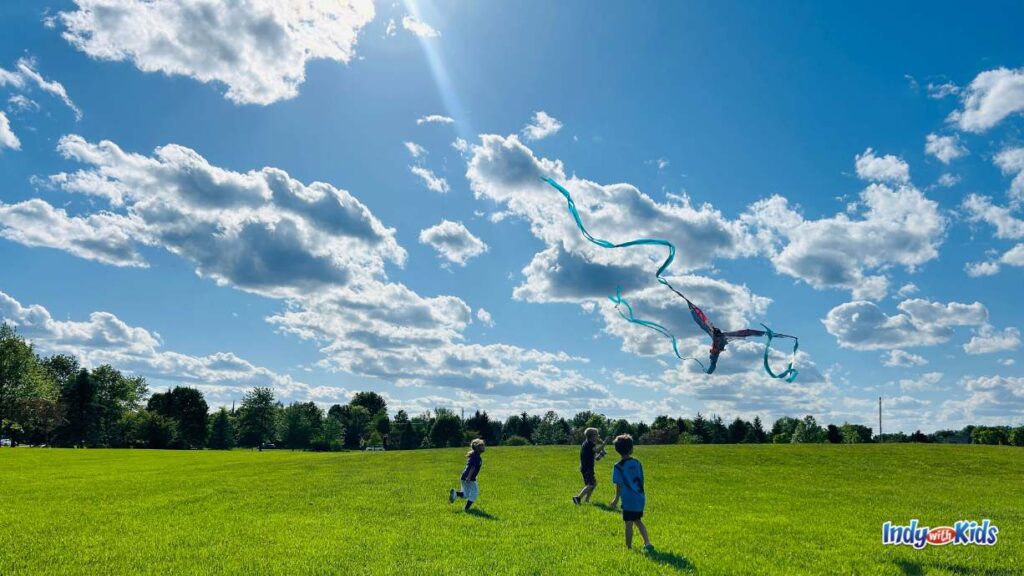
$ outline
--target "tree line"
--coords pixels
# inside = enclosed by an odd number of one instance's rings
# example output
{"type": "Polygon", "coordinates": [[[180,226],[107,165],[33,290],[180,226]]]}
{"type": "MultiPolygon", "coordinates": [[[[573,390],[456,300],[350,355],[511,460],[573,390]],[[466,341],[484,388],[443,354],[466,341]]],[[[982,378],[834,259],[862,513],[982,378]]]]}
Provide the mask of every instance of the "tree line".
{"type": "Polygon", "coordinates": [[[299,450],[331,451],[378,447],[401,450],[460,446],[477,437],[491,445],[572,444],[582,442],[585,428],[596,427],[603,439],[628,432],[642,444],[836,443],[917,442],[997,444],[1024,446],[1024,426],[968,426],[960,430],[942,430],[932,433],[874,435],[870,427],[849,423],[821,426],[812,415],[801,418],[781,417],[767,429],[758,416],[749,422],[737,417],[728,423],[719,416],[684,418],[658,416],[650,424],[613,418],[583,410],[567,420],[551,410],[542,415],[523,413],[493,420],[486,411],[476,411],[467,418],[444,407],[413,416],[400,409],[390,417],[385,398],[374,392],[357,392],[346,405],[335,404],[325,411],[314,402],[295,402],[285,405],[275,399],[272,389],[257,387],[245,394],[237,408],[221,407],[213,413],[200,390],[184,386],[150,394],[144,377],[127,376],[107,364],[86,370],[74,357],[60,354],[42,358],[9,324],[0,327],[0,436],[17,444],[75,447],[127,447],[177,449],[285,448],[299,450]]]}

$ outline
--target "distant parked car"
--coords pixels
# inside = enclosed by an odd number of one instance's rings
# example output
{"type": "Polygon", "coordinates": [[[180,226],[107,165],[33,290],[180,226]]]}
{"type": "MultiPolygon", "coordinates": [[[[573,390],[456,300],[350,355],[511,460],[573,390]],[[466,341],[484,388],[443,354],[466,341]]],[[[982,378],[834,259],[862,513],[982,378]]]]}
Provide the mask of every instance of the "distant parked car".
{"type": "Polygon", "coordinates": [[[276,449],[276,445],[272,443],[264,443],[261,448],[265,450],[270,449],[276,449]]]}
{"type": "Polygon", "coordinates": [[[12,440],[13,439],[7,438],[0,438],[0,447],[13,447],[12,440]]]}
{"type": "Polygon", "coordinates": [[[366,446],[364,450],[367,451],[385,451],[385,450],[384,446],[380,445],[369,445],[371,446],[366,446]]]}

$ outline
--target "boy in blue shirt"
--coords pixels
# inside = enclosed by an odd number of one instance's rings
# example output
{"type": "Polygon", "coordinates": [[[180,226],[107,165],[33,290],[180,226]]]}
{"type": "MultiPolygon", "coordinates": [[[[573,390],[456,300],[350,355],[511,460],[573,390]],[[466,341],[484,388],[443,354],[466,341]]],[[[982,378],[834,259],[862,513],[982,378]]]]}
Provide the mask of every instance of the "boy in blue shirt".
{"type": "Polygon", "coordinates": [[[634,443],[632,437],[626,433],[615,438],[614,447],[621,457],[620,461],[614,465],[612,482],[616,485],[616,495],[610,506],[616,508],[621,498],[622,508],[622,516],[625,523],[625,541],[627,548],[632,548],[633,528],[635,523],[644,541],[644,551],[653,550],[645,525],[641,522],[646,500],[645,496],[643,470],[640,462],[632,457],[634,443]]]}
{"type": "Polygon", "coordinates": [[[452,503],[458,498],[464,498],[466,502],[464,510],[469,511],[477,498],[478,494],[477,475],[482,465],[482,454],[485,449],[485,445],[484,440],[478,438],[471,441],[471,449],[466,453],[467,462],[466,466],[460,478],[462,490],[458,491],[451,489],[449,492],[449,502],[452,503]]]}

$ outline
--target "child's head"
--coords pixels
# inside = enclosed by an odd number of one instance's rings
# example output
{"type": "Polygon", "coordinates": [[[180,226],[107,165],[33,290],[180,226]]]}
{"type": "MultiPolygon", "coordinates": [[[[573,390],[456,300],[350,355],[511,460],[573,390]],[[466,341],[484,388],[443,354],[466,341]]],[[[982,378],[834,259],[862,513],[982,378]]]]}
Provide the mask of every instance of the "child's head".
{"type": "Polygon", "coordinates": [[[475,452],[480,453],[484,452],[485,448],[485,440],[478,438],[470,442],[471,450],[467,452],[467,457],[471,455],[475,452]]]}
{"type": "Polygon", "coordinates": [[[621,456],[626,457],[632,454],[634,446],[633,438],[628,434],[623,434],[618,436],[614,440],[614,448],[621,456]]]}
{"type": "Polygon", "coordinates": [[[597,428],[591,427],[587,427],[584,432],[586,439],[594,442],[597,438],[599,431],[597,428]]]}

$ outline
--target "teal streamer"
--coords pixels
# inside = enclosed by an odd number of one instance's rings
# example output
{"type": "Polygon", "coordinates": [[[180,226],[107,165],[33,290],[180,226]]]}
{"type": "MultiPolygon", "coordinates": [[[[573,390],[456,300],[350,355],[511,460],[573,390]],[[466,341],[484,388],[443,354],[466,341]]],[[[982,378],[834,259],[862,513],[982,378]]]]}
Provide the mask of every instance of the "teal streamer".
{"type": "MultiPolygon", "coordinates": [[[[584,225],[570,192],[549,177],[540,178],[559,191],[566,200],[568,209],[580,231],[588,241],[604,248],[613,249],[644,245],[664,246],[669,250],[668,255],[655,274],[657,281],[670,289],[689,303],[690,301],[666,279],[662,275],[674,261],[676,250],[675,246],[667,240],[643,238],[620,243],[615,243],[592,236],[584,225]]],[[[793,366],[799,343],[796,337],[775,333],[762,323],[766,331],[767,341],[764,354],[764,369],[770,377],[784,380],[791,383],[796,379],[798,372],[793,366]],[[773,372],[768,361],[772,338],[794,338],[794,345],[791,358],[786,369],[778,374],[773,372]]],[[[631,305],[623,297],[619,286],[615,297],[608,297],[614,303],[621,317],[630,322],[654,330],[671,340],[673,352],[681,360],[691,360],[698,363],[706,373],[708,369],[698,358],[684,357],[679,352],[677,338],[665,327],[655,322],[636,318],[631,305]],[[625,306],[628,313],[624,313],[618,306],[625,306]]]]}

